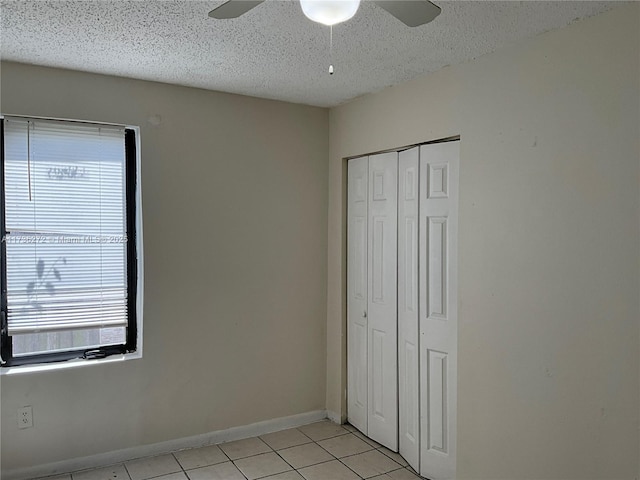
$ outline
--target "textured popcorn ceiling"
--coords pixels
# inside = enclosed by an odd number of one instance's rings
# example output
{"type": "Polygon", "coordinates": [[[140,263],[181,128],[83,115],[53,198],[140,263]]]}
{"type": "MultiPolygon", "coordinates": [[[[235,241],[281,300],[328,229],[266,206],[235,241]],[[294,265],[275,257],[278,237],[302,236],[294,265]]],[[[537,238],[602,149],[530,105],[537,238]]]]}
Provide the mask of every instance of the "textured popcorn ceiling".
{"type": "Polygon", "coordinates": [[[220,4],[221,0],[201,1],[149,0],[131,1],[1,0],[1,58],[5,60],[144,79],[321,106],[334,106],[360,95],[402,82],[449,65],[461,63],[543,32],[565,26],[578,19],[594,15],[616,6],[616,2],[584,1],[536,1],[522,2],[500,1],[436,1],[443,11],[436,21],[420,27],[409,28],[373,4],[365,0],[353,20],[334,27],[334,53],[335,75],[328,76],[329,29],[305,19],[297,1],[268,0],[238,19],[214,20],[207,16],[208,11],[220,4]]]}

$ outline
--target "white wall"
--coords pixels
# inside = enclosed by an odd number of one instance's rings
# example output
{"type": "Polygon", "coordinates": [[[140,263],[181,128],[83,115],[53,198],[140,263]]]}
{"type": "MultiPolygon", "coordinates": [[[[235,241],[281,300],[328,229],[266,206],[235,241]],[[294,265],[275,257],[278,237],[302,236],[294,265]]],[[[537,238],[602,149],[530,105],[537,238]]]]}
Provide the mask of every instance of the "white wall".
{"type": "Polygon", "coordinates": [[[640,6],[637,2],[512,47],[331,109],[330,122],[327,409],[345,415],[345,365],[345,157],[461,134],[459,252],[458,473],[460,479],[592,479],[635,478],[638,473],[640,266],[640,119],[640,6]]]}
{"type": "Polygon", "coordinates": [[[129,362],[38,374],[2,377],[2,469],[6,471],[173,439],[325,408],[327,187],[328,110],[207,91],[61,70],[2,63],[1,112],[124,123],[141,126],[145,270],[144,359],[129,362]],[[35,428],[18,431],[15,410],[23,405],[33,405],[35,428]],[[161,115],[162,123],[156,127],[147,122],[151,115],[161,115]]]}

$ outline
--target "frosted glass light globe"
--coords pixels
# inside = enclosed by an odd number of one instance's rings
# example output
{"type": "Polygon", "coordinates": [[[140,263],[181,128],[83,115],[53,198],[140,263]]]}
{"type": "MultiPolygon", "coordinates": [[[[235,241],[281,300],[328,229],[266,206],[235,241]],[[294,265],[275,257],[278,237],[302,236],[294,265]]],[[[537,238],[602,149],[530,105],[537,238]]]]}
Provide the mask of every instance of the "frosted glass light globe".
{"type": "Polygon", "coordinates": [[[301,7],[305,16],[311,20],[325,25],[330,26],[346,21],[353,17],[357,11],[361,0],[300,0],[301,7]]]}

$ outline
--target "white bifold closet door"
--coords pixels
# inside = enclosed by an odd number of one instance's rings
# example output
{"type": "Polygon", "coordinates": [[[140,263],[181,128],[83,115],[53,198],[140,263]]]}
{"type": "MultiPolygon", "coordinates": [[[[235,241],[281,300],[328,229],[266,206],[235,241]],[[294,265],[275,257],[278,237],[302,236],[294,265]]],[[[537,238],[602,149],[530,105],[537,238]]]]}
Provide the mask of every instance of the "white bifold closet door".
{"type": "Polygon", "coordinates": [[[353,159],[348,164],[348,276],[347,293],[348,339],[348,419],[354,426],[374,440],[401,454],[414,469],[432,480],[454,479],[456,471],[457,339],[457,250],[459,141],[424,145],[403,151],[353,159]]]}
{"type": "Polygon", "coordinates": [[[368,156],[348,161],[348,211],[347,286],[348,304],[347,311],[348,363],[348,418],[350,423],[367,435],[368,415],[368,324],[367,320],[368,298],[368,258],[368,156]]]}
{"type": "Polygon", "coordinates": [[[419,195],[419,146],[399,153],[398,241],[398,348],[399,370],[399,450],[401,454],[414,469],[419,472],[420,443],[419,432],[420,399],[419,368],[419,293],[418,285],[419,195]]]}
{"type": "Polygon", "coordinates": [[[348,306],[348,418],[353,425],[372,439],[397,452],[398,447],[398,417],[397,310],[397,206],[398,154],[394,152],[351,160],[348,166],[348,282],[347,286],[348,306]]]}
{"type": "Polygon", "coordinates": [[[459,142],[447,142],[412,148],[399,153],[398,252],[398,329],[399,383],[399,452],[415,470],[432,480],[455,479],[457,366],[457,299],[456,295],[457,271],[457,217],[459,142]]]}
{"type": "Polygon", "coordinates": [[[458,176],[460,143],[457,141],[420,146],[419,257],[419,277],[420,293],[419,297],[420,399],[420,473],[434,480],[455,479],[456,461],[457,393],[457,270],[458,206],[458,176]]]}
{"type": "Polygon", "coordinates": [[[398,410],[397,319],[397,198],[398,152],[369,156],[369,229],[368,248],[369,252],[368,325],[368,341],[369,353],[368,357],[369,385],[368,437],[394,451],[398,451],[398,410]]]}

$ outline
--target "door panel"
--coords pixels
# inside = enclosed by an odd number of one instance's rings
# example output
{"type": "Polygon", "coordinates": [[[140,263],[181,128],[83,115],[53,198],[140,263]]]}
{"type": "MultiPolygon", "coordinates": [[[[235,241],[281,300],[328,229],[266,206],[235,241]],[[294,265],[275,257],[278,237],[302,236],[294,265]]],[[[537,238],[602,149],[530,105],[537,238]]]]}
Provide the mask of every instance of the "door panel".
{"type": "Polygon", "coordinates": [[[427,413],[429,417],[427,421],[429,429],[426,433],[428,441],[427,450],[447,454],[449,449],[447,439],[448,426],[447,415],[447,381],[448,377],[447,364],[448,354],[431,350],[427,350],[427,360],[429,385],[427,386],[428,392],[428,406],[427,413]]]}
{"type": "Polygon", "coordinates": [[[385,390],[385,381],[387,380],[384,375],[385,372],[384,367],[386,360],[387,362],[385,347],[387,333],[379,330],[372,329],[371,334],[371,355],[370,359],[371,365],[371,376],[370,378],[372,395],[370,399],[371,403],[371,415],[379,419],[384,420],[386,415],[384,394],[385,390]]]}
{"type": "Polygon", "coordinates": [[[420,473],[433,480],[455,479],[456,460],[457,350],[457,240],[459,141],[420,146],[420,203],[419,207],[420,225],[419,257],[420,273],[420,418],[420,473]]]}
{"type": "Polygon", "coordinates": [[[399,153],[398,232],[398,342],[399,374],[399,452],[415,470],[419,471],[419,366],[418,342],[419,334],[418,319],[418,217],[419,146],[399,153]]]}
{"type": "Polygon", "coordinates": [[[348,306],[347,317],[348,357],[347,361],[348,375],[348,422],[367,435],[368,394],[368,324],[367,320],[368,262],[367,256],[368,248],[368,157],[348,161],[348,229],[347,302],[348,306]]]}
{"type": "Polygon", "coordinates": [[[446,320],[446,312],[447,284],[446,280],[447,272],[447,217],[427,217],[428,226],[427,233],[427,252],[428,260],[427,264],[428,272],[427,287],[428,291],[427,306],[427,317],[431,319],[438,318],[446,320]]]}
{"type": "Polygon", "coordinates": [[[397,210],[398,153],[394,152],[369,157],[369,272],[368,332],[369,362],[369,393],[368,436],[378,442],[394,451],[398,451],[398,404],[397,381],[398,377],[397,344],[397,210]]]}

